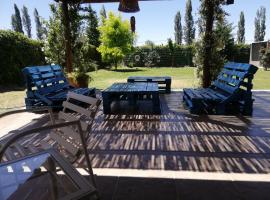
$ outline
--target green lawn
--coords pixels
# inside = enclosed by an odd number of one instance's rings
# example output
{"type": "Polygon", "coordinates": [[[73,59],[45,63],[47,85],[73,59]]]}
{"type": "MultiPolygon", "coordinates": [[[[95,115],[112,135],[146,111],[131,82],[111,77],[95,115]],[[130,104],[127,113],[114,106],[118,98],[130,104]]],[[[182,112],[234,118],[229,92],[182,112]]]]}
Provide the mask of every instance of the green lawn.
{"type": "MultiPolygon", "coordinates": [[[[126,82],[127,77],[136,75],[147,76],[172,76],[172,89],[181,89],[187,87],[198,87],[198,80],[195,75],[195,68],[187,67],[183,68],[121,68],[117,71],[113,70],[98,70],[97,72],[93,72],[89,73],[93,80],[90,82],[89,87],[95,87],[99,89],[104,89],[110,85],[115,82],[126,82]]],[[[7,92],[0,92],[0,113],[5,111],[11,108],[24,106],[24,101],[25,91],[21,90],[11,90],[7,92]]],[[[254,89],[270,89],[270,71],[259,70],[255,75],[254,84],[254,89]]]]}
{"type": "Polygon", "coordinates": [[[198,82],[195,75],[196,75],[195,68],[189,67],[177,68],[173,68],[167,67],[169,68],[119,68],[118,71],[112,70],[98,70],[97,72],[93,72],[89,73],[93,80],[90,82],[89,87],[95,87],[99,89],[104,89],[116,82],[126,82],[128,77],[131,76],[171,76],[172,78],[172,88],[175,89],[179,89],[187,87],[196,87],[198,84],[198,82]]]}

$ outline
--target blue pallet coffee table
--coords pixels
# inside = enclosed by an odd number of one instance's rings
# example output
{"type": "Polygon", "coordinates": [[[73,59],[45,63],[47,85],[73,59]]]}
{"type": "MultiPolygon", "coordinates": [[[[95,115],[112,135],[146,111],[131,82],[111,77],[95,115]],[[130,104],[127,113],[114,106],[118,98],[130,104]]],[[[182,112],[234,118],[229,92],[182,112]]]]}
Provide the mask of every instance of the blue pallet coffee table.
{"type": "Polygon", "coordinates": [[[160,105],[159,92],[158,83],[114,83],[113,85],[106,89],[102,92],[103,104],[103,108],[104,114],[112,114],[111,109],[111,103],[114,101],[128,101],[129,105],[130,106],[135,107],[137,103],[138,100],[147,101],[152,101],[153,109],[152,108],[153,114],[161,114],[160,105]]]}

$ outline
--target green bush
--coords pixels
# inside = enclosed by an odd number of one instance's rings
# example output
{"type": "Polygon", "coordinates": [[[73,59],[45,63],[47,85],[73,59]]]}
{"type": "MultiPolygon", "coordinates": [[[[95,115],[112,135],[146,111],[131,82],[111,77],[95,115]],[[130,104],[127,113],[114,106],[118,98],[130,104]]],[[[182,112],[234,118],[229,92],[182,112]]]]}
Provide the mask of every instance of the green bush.
{"type": "Polygon", "coordinates": [[[30,39],[22,34],[12,31],[0,30],[0,86],[7,85],[23,85],[23,76],[21,71],[25,66],[40,65],[45,64],[45,57],[42,51],[42,43],[38,41],[30,39]]]}
{"type": "Polygon", "coordinates": [[[172,56],[174,56],[174,66],[178,67],[185,66],[193,66],[192,57],[193,59],[193,47],[191,46],[175,46],[173,53],[175,55],[171,55],[171,51],[168,46],[155,46],[152,48],[148,46],[140,46],[142,47],[137,47],[133,53],[128,55],[125,59],[125,63],[127,66],[136,67],[148,66],[149,67],[169,67],[173,65],[172,60],[173,62],[172,56]]]}
{"type": "Polygon", "coordinates": [[[268,49],[262,48],[260,51],[260,62],[261,66],[265,69],[263,70],[268,70],[269,67],[270,69],[270,49],[268,49]]]}

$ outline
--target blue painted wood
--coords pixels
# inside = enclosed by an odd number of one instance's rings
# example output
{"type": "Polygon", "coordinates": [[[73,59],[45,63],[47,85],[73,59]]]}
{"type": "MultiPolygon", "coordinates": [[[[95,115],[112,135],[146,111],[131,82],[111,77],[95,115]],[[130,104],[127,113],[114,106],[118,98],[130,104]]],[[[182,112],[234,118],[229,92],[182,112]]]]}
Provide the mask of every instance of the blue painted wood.
{"type": "Polygon", "coordinates": [[[127,82],[132,83],[137,83],[135,82],[141,83],[145,82],[144,83],[150,82],[158,83],[159,85],[159,91],[163,92],[164,91],[166,93],[170,93],[171,91],[171,77],[167,76],[130,76],[129,78],[128,76],[127,82]],[[166,86],[163,86],[164,85],[166,86]]]}
{"type": "Polygon", "coordinates": [[[103,104],[103,110],[104,114],[112,114],[111,109],[111,103],[114,101],[128,101],[129,105],[133,107],[134,110],[135,108],[136,102],[139,100],[148,100],[152,101],[153,109],[153,114],[161,114],[160,103],[158,85],[157,83],[114,83],[114,84],[102,92],[103,104]]]}
{"type": "Polygon", "coordinates": [[[206,113],[217,114],[228,114],[234,111],[239,112],[245,115],[251,115],[253,103],[252,94],[251,90],[253,86],[252,81],[254,75],[258,69],[257,67],[249,64],[241,63],[227,63],[221,71],[217,78],[209,88],[201,89],[184,89],[183,96],[183,100],[189,109],[191,113],[198,114],[206,113]]]}
{"type": "Polygon", "coordinates": [[[45,106],[60,107],[62,106],[62,102],[66,100],[66,96],[68,91],[73,91],[73,92],[85,95],[90,95],[95,96],[95,88],[75,88],[70,85],[65,77],[61,67],[58,65],[47,65],[45,66],[39,66],[27,67],[22,70],[23,74],[24,74],[27,90],[26,94],[27,96],[25,100],[26,107],[41,106],[45,106]]]}

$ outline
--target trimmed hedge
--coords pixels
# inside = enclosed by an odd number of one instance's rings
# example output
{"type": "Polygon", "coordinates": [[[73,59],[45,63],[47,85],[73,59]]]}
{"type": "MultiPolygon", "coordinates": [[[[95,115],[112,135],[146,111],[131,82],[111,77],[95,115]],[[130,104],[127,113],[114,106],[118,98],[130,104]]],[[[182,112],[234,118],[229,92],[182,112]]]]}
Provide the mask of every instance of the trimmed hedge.
{"type": "Polygon", "coordinates": [[[242,63],[249,63],[250,59],[250,45],[246,45],[242,44],[243,45],[235,45],[235,50],[233,58],[229,61],[232,61],[242,63]]]}
{"type": "Polygon", "coordinates": [[[134,53],[131,54],[126,57],[124,61],[126,65],[134,67],[150,66],[159,67],[171,67],[173,64],[175,67],[188,66],[193,66],[193,61],[192,63],[193,55],[193,49],[191,46],[185,47],[187,46],[177,46],[175,47],[173,52],[172,53],[168,47],[169,46],[158,46],[152,47],[154,48],[142,46],[135,49],[134,53]]]}
{"type": "MultiPolygon", "coordinates": [[[[134,67],[150,66],[157,67],[171,67],[172,65],[176,67],[189,66],[193,66],[194,46],[177,46],[174,48],[173,55],[168,46],[154,46],[153,48],[144,46],[135,49],[134,53],[127,55],[124,61],[127,66],[134,67]]],[[[235,45],[228,61],[244,63],[249,63],[250,55],[250,45],[235,45]]]]}
{"type": "Polygon", "coordinates": [[[24,67],[34,65],[41,65],[45,64],[45,57],[42,51],[42,43],[36,40],[33,40],[20,33],[14,32],[15,31],[0,30],[0,86],[9,85],[23,85],[23,76],[21,71],[24,67]]]}

